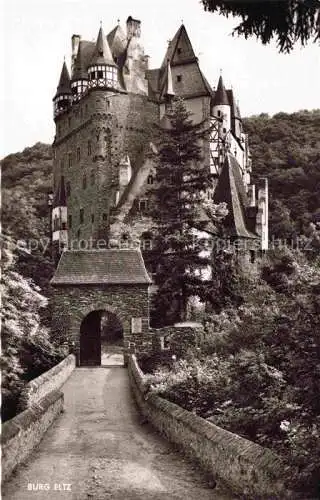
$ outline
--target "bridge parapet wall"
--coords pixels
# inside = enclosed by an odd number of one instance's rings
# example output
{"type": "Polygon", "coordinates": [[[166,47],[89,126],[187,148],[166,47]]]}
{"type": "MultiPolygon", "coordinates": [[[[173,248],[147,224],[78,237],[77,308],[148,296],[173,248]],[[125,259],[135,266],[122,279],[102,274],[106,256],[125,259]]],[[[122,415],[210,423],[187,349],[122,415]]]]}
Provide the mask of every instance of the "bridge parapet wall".
{"type": "Polygon", "coordinates": [[[56,390],[45,396],[42,400],[3,424],[1,440],[2,454],[1,466],[2,470],[2,481],[8,479],[15,468],[26,460],[29,455],[41,440],[43,436],[55,419],[63,410],[63,404],[64,400],[63,393],[56,390]]]}
{"type": "Polygon", "coordinates": [[[197,461],[200,465],[215,481],[219,481],[238,495],[249,499],[296,498],[294,492],[288,490],[285,485],[286,480],[289,476],[289,468],[281,458],[269,450],[239,436],[223,429],[200,417],[150,392],[148,378],[144,375],[137,362],[135,355],[129,357],[128,367],[131,386],[138,406],[141,412],[154,427],[170,441],[179,446],[188,456],[197,461]]]}
{"type": "Polygon", "coordinates": [[[39,401],[53,391],[60,389],[69,377],[76,366],[76,360],[75,355],[71,354],[58,364],[38,377],[30,381],[24,388],[21,393],[19,403],[19,407],[21,411],[27,409],[39,401]]]}

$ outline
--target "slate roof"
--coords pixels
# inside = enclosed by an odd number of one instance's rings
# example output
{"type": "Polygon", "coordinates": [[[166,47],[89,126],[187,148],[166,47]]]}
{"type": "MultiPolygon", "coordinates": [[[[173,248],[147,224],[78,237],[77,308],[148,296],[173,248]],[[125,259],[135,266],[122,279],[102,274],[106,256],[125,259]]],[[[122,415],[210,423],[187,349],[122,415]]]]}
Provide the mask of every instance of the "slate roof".
{"type": "Polygon", "coordinates": [[[83,55],[83,51],[84,43],[80,41],[76,58],[73,71],[72,78],[73,81],[80,80],[87,80],[88,78],[87,65],[86,67],[83,55]]]}
{"type": "Polygon", "coordinates": [[[136,249],[110,249],[106,250],[67,250],[62,253],[59,263],[51,282],[53,286],[61,285],[96,284],[104,284],[108,285],[115,284],[150,284],[151,282],[146,270],[140,250],[136,249]]]}
{"type": "Polygon", "coordinates": [[[213,101],[213,105],[230,105],[226,89],[225,88],[222,77],[221,75],[219,78],[217,90],[216,90],[213,101]]]}
{"type": "Polygon", "coordinates": [[[127,39],[126,35],[120,25],[117,25],[107,36],[107,40],[110,48],[114,56],[119,57],[125,51],[127,44],[127,39]]]}
{"type": "Polygon", "coordinates": [[[249,206],[249,201],[247,197],[243,180],[241,176],[240,169],[238,162],[231,154],[227,154],[225,162],[222,168],[214,194],[214,203],[220,203],[224,202],[227,204],[228,214],[224,220],[224,226],[229,237],[249,238],[252,239],[259,237],[249,230],[250,222],[247,218],[247,209],[249,206]]]}
{"type": "Polygon", "coordinates": [[[111,65],[116,66],[112,56],[110,48],[106,37],[103,31],[102,27],[100,27],[95,48],[93,54],[92,58],[89,65],[111,65]]]}
{"type": "Polygon", "coordinates": [[[71,94],[70,78],[68,69],[67,68],[65,61],[64,62],[62,68],[62,69],[57,90],[55,97],[56,97],[63,94],[71,94]]]}

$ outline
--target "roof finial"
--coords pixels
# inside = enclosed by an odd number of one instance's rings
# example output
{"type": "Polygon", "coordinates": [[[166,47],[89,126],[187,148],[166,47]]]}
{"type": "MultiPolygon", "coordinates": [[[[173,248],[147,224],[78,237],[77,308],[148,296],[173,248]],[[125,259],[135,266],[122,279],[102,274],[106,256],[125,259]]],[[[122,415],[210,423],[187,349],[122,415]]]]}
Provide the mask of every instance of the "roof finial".
{"type": "Polygon", "coordinates": [[[184,21],[185,20],[181,19],[181,23],[183,26],[184,22],[184,21]]]}
{"type": "Polygon", "coordinates": [[[100,20],[100,26],[102,29],[102,20],[100,20]]]}
{"type": "Polygon", "coordinates": [[[120,19],[118,17],[117,21],[118,27],[120,24],[120,19]]]}
{"type": "Polygon", "coordinates": [[[220,74],[222,77],[222,72],[223,72],[222,68],[220,68],[220,74]]]}

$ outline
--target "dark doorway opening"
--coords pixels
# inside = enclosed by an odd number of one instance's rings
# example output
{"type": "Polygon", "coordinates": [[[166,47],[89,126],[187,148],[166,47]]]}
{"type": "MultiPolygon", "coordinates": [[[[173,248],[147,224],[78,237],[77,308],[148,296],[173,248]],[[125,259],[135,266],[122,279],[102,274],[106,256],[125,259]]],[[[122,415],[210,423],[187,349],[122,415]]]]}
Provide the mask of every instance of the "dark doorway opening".
{"type": "Polygon", "coordinates": [[[97,310],[89,313],[82,321],[80,329],[80,366],[123,366],[124,362],[123,355],[123,328],[121,323],[116,314],[102,310],[97,310]]]}

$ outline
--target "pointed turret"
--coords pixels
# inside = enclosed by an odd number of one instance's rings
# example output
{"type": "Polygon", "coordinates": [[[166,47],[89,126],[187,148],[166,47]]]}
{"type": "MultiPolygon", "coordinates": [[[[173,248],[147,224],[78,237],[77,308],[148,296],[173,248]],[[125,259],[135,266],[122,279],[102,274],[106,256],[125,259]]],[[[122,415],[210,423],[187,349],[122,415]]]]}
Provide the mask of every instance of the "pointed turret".
{"type": "Polygon", "coordinates": [[[170,62],[168,59],[167,66],[167,71],[166,76],[165,85],[163,93],[163,96],[168,99],[171,99],[175,94],[173,87],[173,83],[171,67],[170,62]]]}
{"type": "Polygon", "coordinates": [[[224,84],[223,79],[221,74],[218,82],[218,86],[213,99],[213,106],[220,105],[228,105],[229,107],[229,102],[226,90],[224,84]]]}
{"type": "Polygon", "coordinates": [[[94,52],[92,58],[90,62],[90,66],[97,65],[109,65],[116,66],[112,56],[110,48],[103,30],[101,25],[98,35],[94,52]]]}
{"type": "Polygon", "coordinates": [[[107,39],[101,25],[98,35],[96,44],[90,63],[88,70],[89,80],[88,84],[89,88],[93,88],[97,87],[102,88],[118,88],[118,68],[112,56],[111,51],[107,39]]]}
{"type": "Polygon", "coordinates": [[[78,48],[77,56],[75,60],[71,83],[71,87],[74,100],[79,100],[83,95],[86,91],[88,86],[88,74],[84,63],[82,51],[82,44],[80,41],[78,48]]]}
{"type": "Polygon", "coordinates": [[[227,133],[231,130],[231,108],[230,103],[228,98],[228,94],[224,85],[222,75],[220,75],[217,89],[215,92],[212,102],[212,110],[213,116],[219,118],[220,122],[220,135],[225,137],[227,133]]]}
{"type": "Polygon", "coordinates": [[[56,93],[53,99],[54,105],[54,118],[68,109],[70,105],[72,98],[71,85],[69,73],[65,61],[64,62],[62,68],[59,82],[56,93]]]}

